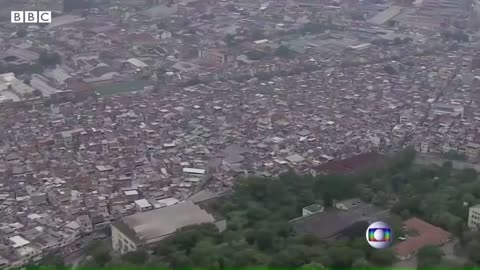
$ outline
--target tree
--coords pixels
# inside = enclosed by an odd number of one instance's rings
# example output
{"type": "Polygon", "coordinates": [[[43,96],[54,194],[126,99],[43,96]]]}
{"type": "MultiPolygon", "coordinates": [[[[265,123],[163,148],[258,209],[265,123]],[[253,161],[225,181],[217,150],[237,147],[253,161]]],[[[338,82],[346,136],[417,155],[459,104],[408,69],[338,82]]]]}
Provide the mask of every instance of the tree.
{"type": "Polygon", "coordinates": [[[61,63],[61,58],[59,54],[55,52],[42,52],[39,57],[38,62],[41,66],[46,67],[53,67],[56,65],[61,63]]]}
{"type": "Polygon", "coordinates": [[[468,257],[473,263],[478,265],[480,262],[480,251],[479,253],[480,247],[480,241],[478,240],[474,240],[467,244],[467,251],[468,257]]]}
{"type": "Polygon", "coordinates": [[[332,266],[336,268],[343,268],[350,267],[353,261],[352,250],[351,248],[345,245],[340,244],[336,244],[336,245],[328,249],[328,254],[329,256],[332,260],[332,266]]]}
{"type": "Polygon", "coordinates": [[[174,269],[185,268],[189,268],[193,266],[193,264],[192,260],[188,257],[184,251],[176,251],[173,253],[168,257],[170,266],[174,269]]]}
{"type": "Polygon", "coordinates": [[[414,160],[416,155],[416,153],[413,147],[408,147],[394,157],[392,159],[389,163],[390,170],[393,172],[398,172],[406,168],[410,167],[414,160]]]}
{"type": "Polygon", "coordinates": [[[136,265],[141,265],[145,263],[148,259],[148,254],[145,250],[141,249],[139,250],[127,253],[126,254],[122,256],[122,260],[130,263],[136,265]]]}
{"type": "Polygon", "coordinates": [[[457,174],[457,178],[462,182],[466,183],[467,182],[473,182],[477,180],[478,179],[478,175],[477,171],[471,168],[467,168],[467,169],[462,170],[457,174]]]}
{"type": "MultiPolygon", "coordinates": [[[[228,230],[221,233],[212,225],[190,226],[177,232],[160,243],[151,257],[155,257],[157,261],[164,261],[169,268],[184,268],[198,267],[218,269],[228,269],[263,266],[312,268],[320,265],[330,268],[365,268],[371,266],[390,266],[394,261],[392,250],[374,250],[368,247],[362,229],[362,237],[356,237],[350,229],[348,233],[350,240],[341,240],[328,244],[311,235],[293,235],[290,220],[299,217],[303,207],[324,200],[324,205],[332,204],[333,198],[340,200],[345,198],[358,197],[360,192],[365,193],[370,200],[396,202],[391,210],[395,213],[400,213],[406,217],[417,216],[433,224],[442,226],[451,232],[463,236],[464,244],[472,262],[479,262],[480,236],[466,234],[465,221],[468,207],[463,207],[464,199],[473,205],[480,196],[480,183],[460,180],[462,173],[467,178],[476,178],[476,172],[460,172],[448,166],[412,166],[416,154],[410,148],[389,158],[381,169],[350,175],[300,176],[291,171],[274,178],[252,177],[243,178],[236,181],[232,195],[221,199],[213,205],[215,210],[228,219],[228,230]],[[445,174],[444,169],[452,170],[445,174]]],[[[419,253],[419,267],[438,266],[444,254],[436,247],[425,247],[419,253]]],[[[402,229],[401,219],[394,217],[386,221],[400,237],[402,229]]]]}
{"type": "Polygon", "coordinates": [[[281,45],[276,49],[274,55],[280,57],[285,58],[290,57],[293,53],[293,51],[288,47],[284,45],[281,45]]]}
{"type": "Polygon", "coordinates": [[[144,265],[146,269],[171,269],[169,264],[163,259],[157,256],[151,256],[150,258],[144,265]]]}
{"type": "Polygon", "coordinates": [[[435,246],[426,246],[421,248],[418,252],[417,258],[418,260],[418,267],[423,269],[424,268],[431,268],[437,266],[441,262],[442,258],[444,255],[443,251],[439,248],[435,246]]]}
{"type": "Polygon", "coordinates": [[[240,267],[256,267],[267,266],[269,261],[269,257],[263,253],[253,248],[247,248],[240,251],[237,251],[239,250],[234,251],[235,255],[235,265],[239,266],[240,267]]]}
{"type": "Polygon", "coordinates": [[[380,250],[376,250],[371,254],[370,261],[376,265],[381,266],[391,266],[395,260],[395,255],[391,249],[384,249],[380,250]]]}
{"type": "Polygon", "coordinates": [[[458,31],[446,31],[442,33],[442,37],[447,40],[453,40],[459,42],[468,42],[470,39],[469,35],[464,32],[460,30],[458,31]]]}
{"type": "Polygon", "coordinates": [[[220,265],[219,264],[219,260],[218,251],[215,245],[211,241],[207,240],[204,240],[197,243],[191,252],[191,258],[193,263],[192,267],[193,266],[204,269],[218,269],[220,265]]]}
{"type": "Polygon", "coordinates": [[[102,267],[104,266],[111,261],[111,257],[109,247],[106,246],[103,242],[99,241],[95,241],[90,244],[87,248],[87,253],[92,257],[94,261],[97,265],[102,267]]]}
{"type": "Polygon", "coordinates": [[[38,74],[43,72],[43,66],[37,62],[30,66],[30,68],[29,73],[34,74],[38,74]]]}
{"type": "Polygon", "coordinates": [[[468,158],[465,155],[460,153],[453,150],[450,150],[450,151],[444,154],[444,157],[450,160],[457,160],[464,161],[468,158]]]}
{"type": "Polygon", "coordinates": [[[234,45],[235,37],[234,35],[229,33],[229,34],[226,35],[224,39],[224,42],[228,45],[226,46],[230,46],[234,45]]]}
{"type": "Polygon", "coordinates": [[[365,16],[363,12],[361,11],[355,10],[357,11],[352,11],[350,14],[350,16],[352,19],[353,20],[361,21],[365,21],[365,16]]]}
{"type": "Polygon", "coordinates": [[[380,46],[385,46],[389,45],[389,44],[388,40],[384,39],[375,39],[371,42],[373,45],[380,46]]]}
{"type": "Polygon", "coordinates": [[[184,85],[181,86],[186,87],[197,85],[202,83],[201,79],[197,76],[195,76],[191,78],[184,83],[182,84],[184,85]]]}
{"type": "Polygon", "coordinates": [[[251,34],[251,38],[254,40],[258,40],[265,39],[265,33],[261,30],[258,29],[254,30],[251,34]]]}
{"type": "Polygon", "coordinates": [[[33,92],[33,95],[37,97],[41,97],[43,95],[41,91],[37,89],[36,88],[33,92]]]}
{"type": "Polygon", "coordinates": [[[266,55],[267,54],[263,52],[258,50],[251,50],[245,53],[250,60],[259,60],[265,57],[266,55]]]}
{"type": "Polygon", "coordinates": [[[258,248],[263,251],[271,249],[273,246],[274,235],[272,231],[267,229],[262,229],[260,230],[254,230],[247,234],[246,238],[247,242],[257,245],[258,248]]]}
{"type": "Polygon", "coordinates": [[[21,38],[26,36],[28,32],[27,31],[25,28],[21,28],[16,31],[16,36],[21,38]]]}
{"type": "Polygon", "coordinates": [[[47,269],[65,269],[65,264],[64,260],[61,256],[52,254],[50,254],[46,256],[37,264],[44,267],[47,269]]]}
{"type": "Polygon", "coordinates": [[[384,71],[389,74],[391,75],[395,75],[398,74],[397,70],[393,67],[391,65],[388,65],[384,66],[384,71]]]}
{"type": "Polygon", "coordinates": [[[110,61],[116,57],[115,52],[107,50],[103,50],[99,52],[99,58],[104,59],[102,60],[110,61]]]}
{"type": "Polygon", "coordinates": [[[320,262],[316,257],[321,255],[322,249],[318,249],[315,247],[311,247],[303,245],[291,243],[284,248],[279,249],[279,251],[272,257],[270,266],[275,267],[300,267],[313,261],[320,262]]]}
{"type": "Polygon", "coordinates": [[[439,169],[437,175],[443,180],[450,178],[451,174],[453,170],[453,165],[451,161],[447,161],[442,164],[442,165],[439,169]]]}
{"type": "Polygon", "coordinates": [[[111,261],[111,256],[108,250],[104,249],[100,250],[96,250],[92,255],[93,258],[96,264],[102,267],[106,265],[107,263],[111,261]]]}
{"type": "Polygon", "coordinates": [[[304,25],[300,31],[302,34],[311,33],[320,33],[325,31],[325,26],[321,24],[317,23],[313,23],[309,22],[304,25]]]}
{"type": "Polygon", "coordinates": [[[307,264],[306,264],[301,267],[302,270],[316,270],[325,269],[325,268],[322,264],[315,262],[311,262],[307,264]]]}
{"type": "Polygon", "coordinates": [[[333,198],[330,192],[326,191],[323,196],[322,196],[325,208],[333,207],[333,198]]]}
{"type": "Polygon", "coordinates": [[[355,269],[362,269],[369,268],[370,266],[369,262],[364,258],[357,258],[352,264],[352,268],[355,269]]]}

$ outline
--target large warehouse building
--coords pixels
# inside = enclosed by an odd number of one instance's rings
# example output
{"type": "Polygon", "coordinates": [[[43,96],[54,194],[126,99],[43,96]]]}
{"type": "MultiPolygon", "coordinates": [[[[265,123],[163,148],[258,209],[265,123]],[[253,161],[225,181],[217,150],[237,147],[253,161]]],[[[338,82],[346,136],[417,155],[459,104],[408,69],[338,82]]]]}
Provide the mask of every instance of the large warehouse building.
{"type": "Polygon", "coordinates": [[[125,217],[112,224],[112,245],[113,249],[121,254],[123,254],[137,250],[140,246],[150,245],[154,244],[174,233],[178,229],[191,225],[206,223],[214,223],[222,231],[226,226],[225,221],[220,221],[216,222],[215,218],[210,214],[192,202],[188,201],[154,210],[125,217]]]}

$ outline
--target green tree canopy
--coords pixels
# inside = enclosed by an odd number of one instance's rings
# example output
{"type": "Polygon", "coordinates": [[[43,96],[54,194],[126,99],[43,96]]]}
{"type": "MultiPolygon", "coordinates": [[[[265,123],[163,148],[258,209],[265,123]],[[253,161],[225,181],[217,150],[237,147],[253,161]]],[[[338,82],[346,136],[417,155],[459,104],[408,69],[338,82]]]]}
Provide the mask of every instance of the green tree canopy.
{"type": "Polygon", "coordinates": [[[99,266],[101,267],[105,266],[110,262],[112,258],[110,252],[110,248],[104,242],[100,241],[93,241],[87,248],[87,252],[92,258],[94,263],[99,266]]]}
{"type": "Polygon", "coordinates": [[[55,52],[42,52],[39,57],[38,62],[41,66],[46,67],[53,67],[56,65],[61,63],[61,58],[59,54],[55,52]]]}
{"type": "Polygon", "coordinates": [[[147,252],[145,250],[141,249],[139,250],[127,253],[122,256],[122,260],[136,265],[141,265],[147,262],[149,256],[147,252]]]}
{"type": "MultiPolygon", "coordinates": [[[[415,152],[410,148],[384,159],[386,164],[357,173],[341,175],[302,176],[289,172],[276,177],[250,177],[238,179],[230,196],[220,198],[209,206],[219,216],[227,218],[227,231],[219,232],[213,224],[194,225],[184,228],[159,243],[145,265],[144,260],[128,260],[141,267],[157,262],[172,269],[201,267],[211,269],[227,269],[251,267],[280,267],[311,268],[320,265],[326,268],[345,268],[388,267],[394,262],[395,258],[391,249],[383,250],[374,250],[367,245],[364,236],[351,239],[344,239],[332,242],[325,242],[313,235],[303,234],[293,229],[289,221],[300,217],[305,206],[317,203],[327,206],[335,201],[352,198],[360,196],[369,203],[376,202],[398,214],[405,218],[416,216],[459,235],[472,263],[479,262],[480,234],[468,233],[465,224],[469,208],[462,205],[464,200],[472,204],[477,203],[480,199],[480,184],[476,179],[465,181],[461,178],[476,178],[476,173],[469,171],[459,171],[447,166],[424,166],[413,164],[415,152]]],[[[418,253],[419,267],[436,267],[442,262],[443,254],[437,247],[425,247],[418,253]]],[[[393,215],[386,222],[390,224],[398,237],[403,235],[402,220],[393,215]]],[[[98,252],[95,246],[90,250],[98,252]]]]}
{"type": "Polygon", "coordinates": [[[26,28],[22,27],[23,28],[19,28],[16,32],[16,36],[22,38],[20,37],[24,37],[26,36],[28,32],[27,32],[26,28]]]}
{"type": "Polygon", "coordinates": [[[434,246],[426,246],[421,248],[418,252],[417,258],[418,260],[418,267],[422,269],[426,268],[430,268],[438,266],[441,261],[444,254],[442,250],[438,247],[434,246]]]}
{"type": "Polygon", "coordinates": [[[274,55],[279,57],[286,58],[287,58],[293,55],[293,52],[288,46],[284,45],[280,45],[275,51],[274,55]]]}
{"type": "Polygon", "coordinates": [[[380,250],[376,250],[371,254],[370,261],[374,264],[378,266],[388,266],[392,265],[395,261],[395,255],[392,249],[382,249],[380,250]]]}

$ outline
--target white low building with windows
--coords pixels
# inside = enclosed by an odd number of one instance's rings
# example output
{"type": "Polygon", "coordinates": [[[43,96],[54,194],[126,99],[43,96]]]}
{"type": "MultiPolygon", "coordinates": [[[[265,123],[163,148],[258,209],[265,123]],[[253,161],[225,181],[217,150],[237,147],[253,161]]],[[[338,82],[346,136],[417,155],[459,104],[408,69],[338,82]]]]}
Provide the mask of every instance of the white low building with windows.
{"type": "Polygon", "coordinates": [[[478,230],[480,227],[480,203],[479,205],[473,206],[469,208],[468,223],[468,227],[472,230],[478,230]]]}

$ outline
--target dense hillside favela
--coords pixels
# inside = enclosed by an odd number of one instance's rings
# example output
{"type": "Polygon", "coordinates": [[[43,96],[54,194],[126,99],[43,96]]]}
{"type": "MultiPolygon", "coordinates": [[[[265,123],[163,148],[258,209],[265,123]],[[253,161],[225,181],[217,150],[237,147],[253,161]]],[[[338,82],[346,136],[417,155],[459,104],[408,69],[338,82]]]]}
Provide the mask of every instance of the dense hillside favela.
{"type": "Polygon", "coordinates": [[[117,268],[179,269],[184,268],[225,269],[255,267],[322,269],[360,269],[369,267],[428,268],[455,268],[480,266],[480,85],[480,2],[474,0],[83,0],[0,0],[0,269],[42,267],[46,269],[117,268]],[[50,20],[41,22],[38,11],[46,12],[50,20]],[[29,12],[36,13],[37,22],[27,21],[29,12]],[[386,228],[371,228],[380,221],[386,228]],[[382,248],[371,242],[386,242],[382,248]]]}

